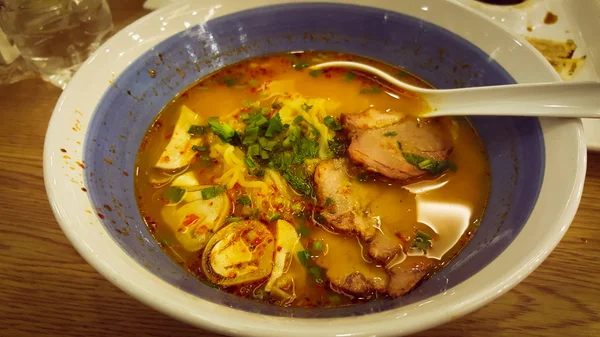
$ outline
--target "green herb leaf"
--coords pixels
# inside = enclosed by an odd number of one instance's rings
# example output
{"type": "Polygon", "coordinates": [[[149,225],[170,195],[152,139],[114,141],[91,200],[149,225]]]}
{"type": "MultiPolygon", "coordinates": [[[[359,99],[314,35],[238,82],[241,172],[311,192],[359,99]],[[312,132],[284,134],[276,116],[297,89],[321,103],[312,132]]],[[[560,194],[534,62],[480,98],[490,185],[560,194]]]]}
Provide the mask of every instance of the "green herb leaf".
{"type": "Polygon", "coordinates": [[[408,73],[404,72],[399,72],[395,74],[396,77],[401,78],[408,77],[409,75],[408,73]]]}
{"type": "Polygon", "coordinates": [[[186,192],[186,190],[182,188],[176,187],[170,187],[165,191],[164,196],[170,203],[179,203],[183,198],[186,192]]]}
{"type": "Polygon", "coordinates": [[[241,204],[242,205],[247,206],[251,205],[251,199],[247,196],[240,196],[236,201],[237,204],[241,204]]]}
{"type": "Polygon", "coordinates": [[[302,265],[306,267],[309,261],[311,256],[309,251],[300,251],[296,253],[302,265]]]}
{"type": "Polygon", "coordinates": [[[250,80],[246,83],[250,86],[253,87],[257,87],[259,84],[260,83],[256,80],[250,80]]]}
{"type": "Polygon", "coordinates": [[[298,116],[294,119],[293,123],[297,125],[299,125],[303,122],[307,124],[312,130],[315,137],[319,137],[320,135],[320,133],[316,127],[307,121],[306,120],[303,116],[298,116]]]}
{"type": "Polygon", "coordinates": [[[231,216],[227,217],[225,221],[226,223],[230,223],[237,222],[243,220],[243,218],[242,217],[238,217],[231,216]]]}
{"type": "Polygon", "coordinates": [[[328,141],[329,148],[335,159],[336,158],[340,158],[344,157],[346,153],[347,145],[344,140],[336,137],[332,140],[328,141]]]}
{"type": "Polygon", "coordinates": [[[325,204],[323,204],[327,207],[330,206],[334,206],[335,204],[334,200],[331,198],[327,198],[325,204]]]}
{"type": "Polygon", "coordinates": [[[188,130],[189,135],[190,134],[197,135],[202,135],[206,133],[207,132],[207,128],[206,126],[198,125],[191,125],[188,130]]]}
{"type": "Polygon", "coordinates": [[[326,116],[324,119],[324,124],[330,129],[334,131],[338,131],[342,129],[342,128],[339,122],[332,116],[326,116]]]}
{"type": "Polygon", "coordinates": [[[193,145],[192,148],[193,151],[201,152],[205,152],[208,151],[209,148],[205,146],[201,146],[193,145]]]}
{"type": "Polygon", "coordinates": [[[267,218],[269,222],[275,221],[281,219],[282,217],[280,213],[273,213],[269,215],[268,216],[267,218]]]}
{"type": "Polygon", "coordinates": [[[310,111],[310,108],[311,110],[313,106],[311,105],[306,104],[308,103],[303,103],[301,107],[303,111],[304,110],[306,112],[310,111]]]}
{"type": "Polygon", "coordinates": [[[297,62],[292,65],[292,68],[298,71],[308,68],[310,65],[305,61],[299,61],[301,62],[297,62]]]}
{"type": "Polygon", "coordinates": [[[226,143],[233,143],[237,135],[237,132],[228,124],[219,122],[218,118],[212,117],[207,121],[213,132],[226,143]]]}
{"type": "Polygon", "coordinates": [[[319,252],[323,251],[324,247],[324,246],[323,242],[319,241],[313,241],[312,247],[313,251],[319,252]]]}
{"type": "Polygon", "coordinates": [[[356,74],[352,72],[348,72],[343,76],[343,80],[347,82],[349,82],[356,78],[356,74]]]}
{"type": "Polygon", "coordinates": [[[166,247],[168,247],[170,244],[168,240],[164,238],[160,240],[161,246],[166,247]]]}
{"type": "Polygon", "coordinates": [[[290,172],[285,172],[283,175],[286,180],[291,186],[294,190],[301,194],[306,196],[311,195],[313,190],[312,185],[306,180],[308,179],[302,179],[302,178],[295,175],[290,172]]]}
{"type": "Polygon", "coordinates": [[[322,71],[318,69],[314,70],[313,70],[309,72],[309,75],[316,78],[317,77],[319,77],[322,73],[322,71]]]}
{"type": "Polygon", "coordinates": [[[252,174],[258,177],[263,177],[265,174],[265,170],[263,169],[258,169],[260,170],[255,170],[252,174]]]}
{"type": "Polygon", "coordinates": [[[455,164],[449,161],[438,161],[432,158],[426,158],[419,155],[403,152],[403,156],[409,164],[415,166],[424,171],[426,171],[434,175],[438,175],[442,173],[447,169],[454,171],[456,171],[457,168],[455,164]]]}
{"type": "Polygon", "coordinates": [[[411,247],[416,248],[425,252],[431,247],[431,243],[432,237],[428,234],[420,230],[416,230],[415,235],[415,237],[411,246],[411,247]]]}
{"type": "Polygon", "coordinates": [[[386,137],[391,137],[396,136],[399,134],[395,131],[392,131],[384,133],[385,138],[386,137]]]}
{"type": "Polygon", "coordinates": [[[214,198],[221,194],[225,192],[225,189],[219,186],[213,186],[201,190],[201,193],[203,200],[206,200],[214,198]]]}
{"type": "Polygon", "coordinates": [[[401,142],[397,141],[398,148],[402,151],[403,150],[401,142]]]}
{"type": "Polygon", "coordinates": [[[272,137],[278,135],[283,129],[283,124],[280,116],[278,112],[274,117],[269,120],[269,122],[268,127],[265,133],[266,138],[267,137],[272,137]]]}
{"type": "Polygon", "coordinates": [[[314,219],[317,223],[321,224],[325,224],[326,221],[323,215],[319,213],[317,213],[314,215],[314,219]]]}
{"type": "Polygon", "coordinates": [[[359,92],[362,94],[374,94],[381,93],[382,91],[382,89],[377,85],[372,85],[371,87],[364,89],[363,89],[359,92]]]}

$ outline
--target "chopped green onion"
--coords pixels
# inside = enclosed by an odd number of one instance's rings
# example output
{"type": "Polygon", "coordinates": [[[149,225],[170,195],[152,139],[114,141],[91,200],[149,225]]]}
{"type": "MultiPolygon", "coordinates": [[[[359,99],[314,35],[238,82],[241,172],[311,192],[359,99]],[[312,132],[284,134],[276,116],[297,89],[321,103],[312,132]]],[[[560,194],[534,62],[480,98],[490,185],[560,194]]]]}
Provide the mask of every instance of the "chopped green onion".
{"type": "Polygon", "coordinates": [[[248,168],[255,168],[256,166],[256,165],[252,158],[250,157],[246,157],[244,161],[248,168]]]}
{"type": "Polygon", "coordinates": [[[382,92],[382,89],[378,86],[376,85],[372,85],[371,87],[364,89],[363,89],[359,92],[362,94],[376,94],[382,92]]]}
{"type": "Polygon", "coordinates": [[[328,141],[329,149],[335,158],[340,158],[345,156],[347,145],[342,139],[336,137],[332,140],[328,141]]]}
{"type": "Polygon", "coordinates": [[[247,145],[249,145],[256,142],[259,134],[259,127],[255,125],[246,128],[244,133],[244,137],[242,143],[242,144],[247,145]]]}
{"type": "Polygon", "coordinates": [[[306,238],[310,235],[311,231],[309,228],[304,225],[303,225],[297,229],[298,235],[299,233],[302,238],[306,238]]]}
{"type": "Polygon", "coordinates": [[[260,146],[257,144],[253,144],[248,147],[247,154],[248,157],[252,157],[260,155],[260,146]]]}
{"type": "Polygon", "coordinates": [[[317,213],[314,215],[314,219],[317,223],[321,224],[325,224],[326,221],[323,215],[319,213],[317,213]]]}
{"type": "Polygon", "coordinates": [[[211,128],[214,133],[218,136],[226,143],[232,143],[237,134],[237,132],[228,124],[219,122],[218,118],[214,117],[210,117],[207,121],[211,128]]]}
{"type": "Polygon", "coordinates": [[[322,71],[318,69],[314,70],[313,70],[309,72],[309,75],[313,77],[319,77],[322,73],[322,71]]]}
{"type": "Polygon", "coordinates": [[[297,254],[298,257],[300,261],[303,266],[307,266],[311,256],[309,251],[299,251],[297,254]]]}
{"type": "Polygon", "coordinates": [[[273,213],[269,215],[268,214],[268,218],[267,216],[269,222],[275,221],[280,219],[282,218],[281,214],[277,213],[273,213]]]}
{"type": "Polygon", "coordinates": [[[339,304],[341,303],[341,299],[339,295],[335,294],[332,294],[328,295],[328,297],[329,301],[333,304],[339,304]]]}
{"type": "Polygon", "coordinates": [[[194,145],[192,146],[192,150],[199,152],[204,152],[208,151],[208,147],[204,146],[200,146],[194,145]]]}
{"type": "Polygon", "coordinates": [[[257,176],[258,177],[263,177],[265,175],[265,171],[264,169],[260,169],[255,171],[254,171],[253,175],[257,176]]]}
{"type": "Polygon", "coordinates": [[[324,124],[330,129],[334,131],[338,131],[342,129],[342,128],[339,122],[332,116],[326,116],[324,119],[324,124]]]}
{"type": "Polygon", "coordinates": [[[392,131],[384,133],[385,138],[386,137],[391,137],[396,136],[399,134],[395,131],[392,131]]]}
{"type": "Polygon", "coordinates": [[[323,272],[321,268],[317,266],[311,266],[308,270],[308,272],[315,280],[318,284],[322,284],[324,282],[322,278],[322,276],[323,272]]]}
{"type": "Polygon", "coordinates": [[[243,218],[242,217],[238,217],[231,216],[227,217],[225,221],[226,223],[230,223],[237,222],[243,220],[243,218]]]}
{"type": "Polygon", "coordinates": [[[265,133],[266,138],[267,137],[272,137],[278,135],[283,129],[283,124],[281,118],[278,113],[273,117],[269,121],[268,127],[265,133]]]}
{"type": "Polygon", "coordinates": [[[395,74],[395,76],[401,78],[408,77],[409,75],[408,73],[404,72],[399,72],[395,74]]]}
{"type": "Polygon", "coordinates": [[[164,238],[160,240],[161,246],[166,247],[168,247],[170,244],[168,240],[164,238]]]}
{"type": "Polygon", "coordinates": [[[313,250],[317,252],[319,252],[323,251],[324,247],[323,242],[319,241],[314,241],[312,247],[313,250]]]}
{"type": "Polygon", "coordinates": [[[349,82],[356,78],[356,74],[355,74],[352,72],[347,72],[343,77],[344,81],[349,82]]]}
{"type": "Polygon", "coordinates": [[[308,68],[310,65],[305,61],[299,61],[301,62],[294,63],[292,66],[292,68],[299,71],[308,68]]]}
{"type": "Polygon", "coordinates": [[[188,130],[188,133],[191,134],[197,135],[201,135],[205,134],[207,130],[206,131],[207,127],[206,126],[198,125],[191,125],[188,130]]]}
{"type": "Polygon", "coordinates": [[[247,206],[251,205],[251,199],[247,196],[240,196],[236,201],[237,204],[241,204],[242,205],[247,206]]]}
{"type": "Polygon", "coordinates": [[[223,83],[224,83],[229,87],[230,87],[234,86],[237,82],[237,80],[233,78],[229,77],[223,79],[223,83]]]}
{"type": "Polygon", "coordinates": [[[183,198],[186,192],[186,190],[182,188],[176,187],[170,187],[164,192],[164,197],[172,203],[179,203],[183,198]]]}
{"type": "Polygon", "coordinates": [[[327,198],[325,204],[325,206],[331,206],[335,205],[335,203],[333,199],[331,198],[327,198]]]}
{"type": "Polygon", "coordinates": [[[310,108],[311,110],[313,106],[311,105],[306,104],[308,103],[303,103],[301,107],[303,111],[304,110],[306,112],[310,111],[310,108]]]}
{"type": "Polygon", "coordinates": [[[201,190],[201,193],[203,200],[206,200],[214,198],[219,195],[225,192],[225,191],[226,190],[219,186],[213,186],[201,190]]]}

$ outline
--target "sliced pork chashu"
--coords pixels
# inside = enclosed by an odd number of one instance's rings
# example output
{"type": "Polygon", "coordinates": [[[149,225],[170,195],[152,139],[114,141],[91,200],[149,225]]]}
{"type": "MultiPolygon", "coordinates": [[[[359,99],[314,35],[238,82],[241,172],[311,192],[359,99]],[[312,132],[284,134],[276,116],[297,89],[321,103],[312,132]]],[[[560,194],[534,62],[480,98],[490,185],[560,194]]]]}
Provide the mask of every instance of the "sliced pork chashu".
{"type": "Polygon", "coordinates": [[[402,152],[440,161],[446,161],[452,150],[452,139],[443,119],[430,119],[419,121],[413,118],[404,118],[396,112],[380,112],[374,109],[369,109],[361,114],[342,116],[342,122],[344,127],[349,133],[351,137],[351,143],[348,149],[348,156],[353,162],[362,166],[369,171],[375,172],[392,179],[401,180],[406,180],[424,175],[425,171],[407,161],[402,152]]]}
{"type": "MultiPolygon", "coordinates": [[[[343,159],[331,159],[319,163],[315,170],[314,180],[317,190],[318,205],[325,207],[321,213],[329,225],[338,232],[358,236],[364,242],[366,253],[372,259],[382,265],[388,265],[388,277],[374,277],[365,271],[359,271],[350,267],[340,270],[344,264],[333,264],[329,265],[318,262],[320,266],[328,270],[328,277],[334,286],[346,293],[358,296],[367,296],[373,293],[387,293],[392,296],[399,296],[411,290],[428,273],[429,265],[425,262],[411,266],[405,262],[395,260],[398,256],[405,257],[399,238],[386,236],[378,228],[379,224],[376,217],[365,211],[371,199],[375,197],[364,185],[357,183],[352,183],[348,174],[347,162],[343,159]]],[[[331,237],[325,241],[330,242],[331,237]]]]}

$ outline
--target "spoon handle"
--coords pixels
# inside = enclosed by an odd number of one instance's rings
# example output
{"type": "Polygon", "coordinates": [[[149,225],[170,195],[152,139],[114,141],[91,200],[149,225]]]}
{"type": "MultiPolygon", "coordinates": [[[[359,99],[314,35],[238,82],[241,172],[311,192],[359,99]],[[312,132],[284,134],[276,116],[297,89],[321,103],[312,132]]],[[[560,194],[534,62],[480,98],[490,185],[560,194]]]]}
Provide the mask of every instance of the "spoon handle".
{"type": "Polygon", "coordinates": [[[428,117],[461,115],[472,116],[477,115],[551,117],[592,118],[600,118],[600,82],[592,81],[590,82],[560,82],[493,86],[462,89],[439,90],[435,92],[420,92],[421,96],[431,105],[433,111],[423,115],[428,117]]]}

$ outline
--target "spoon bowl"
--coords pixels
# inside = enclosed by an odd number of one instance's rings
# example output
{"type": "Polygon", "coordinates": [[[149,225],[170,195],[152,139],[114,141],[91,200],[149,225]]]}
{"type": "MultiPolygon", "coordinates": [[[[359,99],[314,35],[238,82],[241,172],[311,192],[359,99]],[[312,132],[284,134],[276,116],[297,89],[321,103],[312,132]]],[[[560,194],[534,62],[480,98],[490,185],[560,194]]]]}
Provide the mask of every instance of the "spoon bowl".
{"type": "Polygon", "coordinates": [[[600,118],[600,81],[572,82],[559,82],[505,85],[452,89],[432,89],[422,88],[408,84],[377,68],[360,63],[348,61],[323,62],[308,68],[314,70],[329,68],[345,68],[358,70],[375,76],[393,86],[402,90],[418,94],[430,104],[431,111],[425,113],[420,117],[459,116],[519,116],[542,117],[583,118],[600,118]]]}

